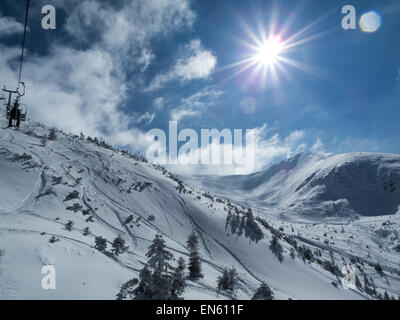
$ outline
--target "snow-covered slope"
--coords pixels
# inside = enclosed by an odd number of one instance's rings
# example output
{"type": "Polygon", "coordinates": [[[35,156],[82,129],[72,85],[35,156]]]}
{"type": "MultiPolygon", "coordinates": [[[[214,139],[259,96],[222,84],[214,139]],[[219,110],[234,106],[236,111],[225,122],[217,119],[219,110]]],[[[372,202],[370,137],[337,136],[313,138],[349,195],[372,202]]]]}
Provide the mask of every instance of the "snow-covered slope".
{"type": "Polygon", "coordinates": [[[240,198],[245,191],[247,202],[252,201],[263,205],[281,209],[290,212],[304,214],[315,217],[326,216],[347,216],[351,215],[372,216],[394,214],[400,209],[400,155],[390,154],[356,153],[323,156],[309,153],[303,153],[277,164],[266,170],[247,176],[238,176],[198,178],[205,187],[209,187],[215,190],[226,190],[225,195],[240,198]]]}
{"type": "MultiPolygon", "coordinates": [[[[291,222],[280,220],[265,207],[254,206],[253,211],[256,222],[250,223],[246,208],[196,187],[190,187],[163,169],[136,159],[126,154],[77,137],[57,131],[57,140],[42,144],[42,137],[48,135],[50,129],[30,121],[20,130],[0,129],[0,266],[0,299],[114,299],[123,283],[136,276],[148,259],[144,256],[151,241],[157,233],[162,234],[175,258],[183,257],[187,260],[186,238],[194,228],[200,236],[200,253],[203,260],[204,279],[189,281],[184,295],[185,299],[227,299],[224,294],[217,295],[215,290],[217,278],[225,267],[235,266],[241,279],[236,298],[249,299],[263,280],[271,287],[277,299],[367,299],[373,297],[361,289],[343,289],[337,274],[326,266],[333,259],[338,268],[357,256],[356,264],[368,278],[372,278],[379,293],[386,291],[393,295],[400,294],[399,257],[399,216],[385,216],[370,220],[346,221],[344,225],[318,224],[305,221],[291,222]],[[104,236],[110,243],[118,235],[122,236],[130,247],[127,253],[117,256],[94,249],[94,236],[104,236]],[[55,265],[57,285],[55,290],[42,290],[42,266],[55,265]],[[277,234],[282,247],[282,257],[278,258],[268,247],[273,234],[277,234]],[[314,259],[299,259],[304,249],[312,249],[314,259]],[[380,261],[384,276],[379,275],[373,266],[380,261]],[[69,220],[74,222],[73,230],[67,232],[65,225],[69,220]],[[85,227],[90,229],[90,235],[82,235],[85,227]],[[48,242],[53,236],[60,241],[48,242]],[[289,256],[292,250],[294,259],[289,256]]],[[[242,183],[252,183],[249,194],[258,199],[273,199],[277,203],[284,200],[284,191],[279,191],[279,181],[284,183],[289,176],[288,172],[280,177],[275,174],[255,175],[248,180],[242,178],[242,183]],[[276,184],[271,183],[272,176],[276,184]]],[[[321,173],[294,193],[314,193],[318,197],[318,178],[329,176],[329,172],[321,173]]],[[[300,186],[300,163],[308,170],[301,181],[306,181],[310,170],[307,159],[300,158],[281,164],[297,171],[300,186]]],[[[377,156],[374,163],[379,167],[380,163],[377,156]]],[[[314,165],[324,162],[321,157],[314,165]]],[[[397,189],[391,194],[398,195],[397,189]]]]}

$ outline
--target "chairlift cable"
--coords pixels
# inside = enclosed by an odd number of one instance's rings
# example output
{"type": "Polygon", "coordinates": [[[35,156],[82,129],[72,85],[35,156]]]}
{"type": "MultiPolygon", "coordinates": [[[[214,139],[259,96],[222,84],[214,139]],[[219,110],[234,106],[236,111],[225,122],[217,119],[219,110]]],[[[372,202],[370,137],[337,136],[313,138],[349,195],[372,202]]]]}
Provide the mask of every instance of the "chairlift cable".
{"type": "Polygon", "coordinates": [[[29,8],[30,0],[27,0],[26,11],[25,20],[23,37],[21,54],[19,72],[18,85],[17,90],[18,92],[19,88],[21,80],[22,67],[24,55],[24,51],[26,34],[28,20],[29,8]]]}

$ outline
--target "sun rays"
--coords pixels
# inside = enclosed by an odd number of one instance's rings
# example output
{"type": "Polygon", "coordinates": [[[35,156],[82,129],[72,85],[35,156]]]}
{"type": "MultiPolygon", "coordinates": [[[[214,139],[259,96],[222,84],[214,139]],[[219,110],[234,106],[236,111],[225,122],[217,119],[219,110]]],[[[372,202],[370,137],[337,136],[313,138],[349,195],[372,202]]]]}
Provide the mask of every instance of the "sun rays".
{"type": "Polygon", "coordinates": [[[327,34],[329,30],[321,31],[321,23],[327,16],[322,16],[307,25],[296,32],[292,32],[293,27],[291,26],[295,17],[295,13],[289,16],[280,23],[278,10],[273,10],[269,19],[265,19],[261,19],[259,14],[255,13],[256,27],[252,27],[245,21],[238,16],[238,22],[246,37],[234,37],[241,48],[242,46],[244,54],[241,59],[221,68],[223,70],[232,69],[233,73],[228,76],[229,79],[240,77],[241,84],[245,87],[256,86],[264,88],[268,85],[277,86],[281,78],[290,76],[289,71],[294,68],[316,76],[321,76],[321,72],[316,68],[305,61],[300,55],[295,54],[300,51],[300,47],[305,45],[327,34]],[[265,23],[266,20],[268,20],[268,24],[265,23]]]}

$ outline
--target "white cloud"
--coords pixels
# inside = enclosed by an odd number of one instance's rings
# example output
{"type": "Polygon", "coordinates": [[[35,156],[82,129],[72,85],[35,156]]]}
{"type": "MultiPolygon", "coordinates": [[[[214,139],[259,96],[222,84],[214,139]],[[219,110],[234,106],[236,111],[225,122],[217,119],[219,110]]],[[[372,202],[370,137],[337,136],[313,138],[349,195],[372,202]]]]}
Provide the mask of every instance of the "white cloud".
{"type": "MultiPolygon", "coordinates": [[[[90,0],[81,2],[72,0],[60,2],[68,13],[65,31],[83,45],[78,48],[55,42],[51,44],[50,52],[46,57],[26,56],[22,76],[27,85],[27,93],[23,101],[29,107],[28,116],[32,119],[76,133],[83,132],[88,135],[102,137],[111,143],[123,146],[130,146],[135,150],[144,151],[150,142],[144,132],[131,126],[140,122],[152,123],[155,115],[148,112],[138,116],[136,112],[129,115],[119,108],[125,106],[128,87],[130,91],[135,89],[135,85],[125,79],[130,68],[145,70],[154,57],[148,45],[153,36],[160,36],[192,25],[195,15],[189,6],[190,0],[150,0],[122,1],[125,5],[119,9],[115,9],[101,1],[90,0]]],[[[0,50],[0,67],[2,79],[8,87],[15,87],[17,71],[11,61],[18,57],[19,50],[2,46],[0,50]]]]}
{"type": "Polygon", "coordinates": [[[194,39],[184,49],[184,56],[178,59],[173,67],[168,72],[157,75],[152,81],[145,91],[152,91],[160,88],[164,86],[168,83],[174,81],[186,82],[197,79],[207,79],[213,72],[217,63],[217,59],[212,52],[203,48],[199,39],[194,39]]]}
{"type": "Polygon", "coordinates": [[[314,144],[311,148],[311,151],[317,153],[325,153],[325,147],[321,139],[319,138],[318,137],[314,144]]]}
{"type": "Polygon", "coordinates": [[[145,112],[144,114],[140,115],[135,115],[134,118],[134,123],[138,124],[143,122],[147,125],[151,124],[155,117],[155,113],[153,113],[145,112]]]}
{"type": "MultiPolygon", "coordinates": [[[[179,174],[187,175],[198,174],[226,175],[239,174],[250,174],[261,170],[280,160],[290,157],[300,152],[304,152],[307,146],[302,140],[304,137],[304,132],[297,130],[290,133],[287,137],[283,139],[277,134],[270,135],[269,130],[267,130],[267,123],[262,126],[254,129],[254,144],[252,145],[254,152],[254,162],[238,163],[229,164],[211,165],[195,165],[191,164],[183,165],[169,165],[168,167],[170,170],[179,174]]],[[[223,145],[213,144],[217,146],[216,150],[223,153],[223,145]]],[[[204,152],[204,149],[198,149],[198,153],[204,152]]],[[[245,141],[246,145],[249,142],[245,141]]]]}
{"type": "Polygon", "coordinates": [[[118,10],[105,2],[93,0],[79,1],[75,0],[73,7],[70,2],[65,2],[65,6],[69,9],[68,17],[66,25],[66,29],[70,34],[75,36],[78,41],[85,43],[97,36],[99,41],[110,50],[117,51],[129,52],[133,49],[141,48],[145,47],[152,38],[157,35],[165,35],[186,27],[191,27],[196,16],[190,7],[190,1],[186,0],[147,0],[123,1],[123,5],[118,10]]]}
{"type": "Polygon", "coordinates": [[[153,107],[158,110],[162,110],[164,107],[164,98],[162,97],[158,97],[153,100],[153,107]]]}
{"type": "Polygon", "coordinates": [[[196,116],[200,115],[210,107],[217,98],[223,94],[223,91],[218,91],[213,88],[208,87],[187,98],[182,98],[180,106],[171,110],[171,120],[175,120],[177,121],[185,117],[196,116]]]}
{"type": "Polygon", "coordinates": [[[17,21],[12,17],[2,16],[0,12],[0,37],[12,35],[16,33],[22,33],[24,29],[24,25],[21,23],[17,21]]]}

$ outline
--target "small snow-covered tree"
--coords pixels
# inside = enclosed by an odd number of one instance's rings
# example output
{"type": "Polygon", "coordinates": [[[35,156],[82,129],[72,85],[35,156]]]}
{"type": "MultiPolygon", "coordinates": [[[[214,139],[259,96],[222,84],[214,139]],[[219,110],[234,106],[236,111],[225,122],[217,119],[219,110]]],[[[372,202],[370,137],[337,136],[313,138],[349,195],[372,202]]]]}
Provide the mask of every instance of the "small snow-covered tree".
{"type": "Polygon", "coordinates": [[[275,235],[273,235],[273,237],[271,241],[270,240],[270,245],[269,247],[270,249],[278,259],[280,263],[281,262],[283,261],[283,249],[280,243],[279,242],[278,237],[275,235]]]}
{"type": "Polygon", "coordinates": [[[54,243],[60,241],[60,240],[53,235],[49,240],[50,243],[54,243]]]}
{"type": "Polygon", "coordinates": [[[170,299],[175,300],[183,299],[179,296],[184,292],[186,285],[185,277],[184,275],[184,271],[186,267],[185,261],[181,256],[178,260],[178,265],[175,270],[175,271],[172,275],[170,291],[170,299]]]}
{"type": "Polygon", "coordinates": [[[128,248],[129,247],[125,245],[125,240],[120,236],[119,236],[115,238],[112,244],[112,252],[116,255],[123,254],[128,248]]]}
{"type": "Polygon", "coordinates": [[[48,136],[48,140],[54,141],[57,140],[56,130],[55,128],[51,128],[48,136]]]}
{"type": "Polygon", "coordinates": [[[129,298],[131,298],[131,300],[134,296],[134,292],[133,294],[134,289],[133,288],[139,283],[138,279],[133,278],[135,279],[132,279],[123,284],[118,294],[117,295],[117,300],[123,300],[129,298]]]}
{"type": "Polygon", "coordinates": [[[218,277],[217,282],[217,293],[221,292],[219,291],[224,291],[228,293],[228,294],[235,295],[235,293],[238,287],[239,281],[238,275],[236,270],[233,266],[231,269],[225,268],[221,276],[218,277]]]}
{"type": "Polygon", "coordinates": [[[190,252],[189,257],[189,263],[188,267],[189,271],[189,276],[195,278],[202,278],[203,276],[201,268],[201,261],[198,249],[198,236],[196,232],[192,231],[192,233],[188,236],[187,243],[188,248],[190,252]]]}
{"type": "Polygon", "coordinates": [[[103,252],[106,250],[107,246],[107,240],[104,238],[100,236],[96,236],[95,239],[95,248],[100,251],[103,252]]]}
{"type": "Polygon", "coordinates": [[[168,273],[168,269],[172,269],[171,265],[167,262],[173,259],[173,255],[166,248],[165,242],[161,234],[157,234],[155,238],[150,246],[148,251],[146,255],[149,259],[148,264],[153,271],[152,276],[153,291],[154,293],[153,299],[160,300],[164,300],[169,299],[170,283],[170,278],[168,273]]]}
{"type": "Polygon", "coordinates": [[[46,137],[48,136],[42,136],[41,141],[42,146],[45,147],[47,143],[48,138],[46,137]]]}
{"type": "Polygon", "coordinates": [[[134,294],[130,296],[131,299],[142,300],[149,300],[153,299],[154,295],[154,286],[153,281],[152,274],[147,264],[146,264],[142,270],[140,271],[139,278],[139,282],[137,288],[136,288],[132,291],[133,293],[134,294]]]}
{"type": "Polygon", "coordinates": [[[90,234],[90,230],[89,227],[86,227],[83,231],[83,235],[86,236],[90,234]]]}
{"type": "Polygon", "coordinates": [[[256,291],[252,298],[252,300],[273,300],[273,298],[274,296],[272,291],[265,282],[262,282],[260,286],[256,291]]]}
{"type": "Polygon", "coordinates": [[[217,293],[219,293],[221,291],[225,291],[229,290],[229,272],[228,268],[224,268],[222,275],[218,277],[217,282],[217,293]]]}
{"type": "Polygon", "coordinates": [[[155,238],[150,246],[148,251],[146,255],[149,258],[148,263],[150,267],[154,270],[154,273],[161,274],[166,272],[170,266],[168,262],[173,259],[173,256],[166,248],[165,242],[161,234],[156,234],[155,238]]]}
{"type": "Polygon", "coordinates": [[[235,268],[233,266],[229,271],[229,290],[233,296],[234,294],[235,296],[236,291],[238,288],[239,283],[239,279],[238,274],[235,268]]]}
{"type": "Polygon", "coordinates": [[[126,299],[126,298],[138,300],[160,300],[183,299],[179,296],[183,293],[186,284],[184,276],[185,262],[182,257],[179,259],[177,268],[173,268],[168,262],[173,259],[173,255],[166,248],[165,242],[161,235],[157,234],[149,247],[146,257],[148,258],[148,262],[141,271],[139,275],[139,280],[132,279],[123,285],[116,299],[126,299]],[[170,270],[174,270],[171,275],[170,270]],[[134,289],[133,287],[137,285],[134,289]]]}
{"type": "Polygon", "coordinates": [[[72,231],[74,224],[74,222],[70,220],[65,224],[65,229],[68,231],[72,231]]]}

